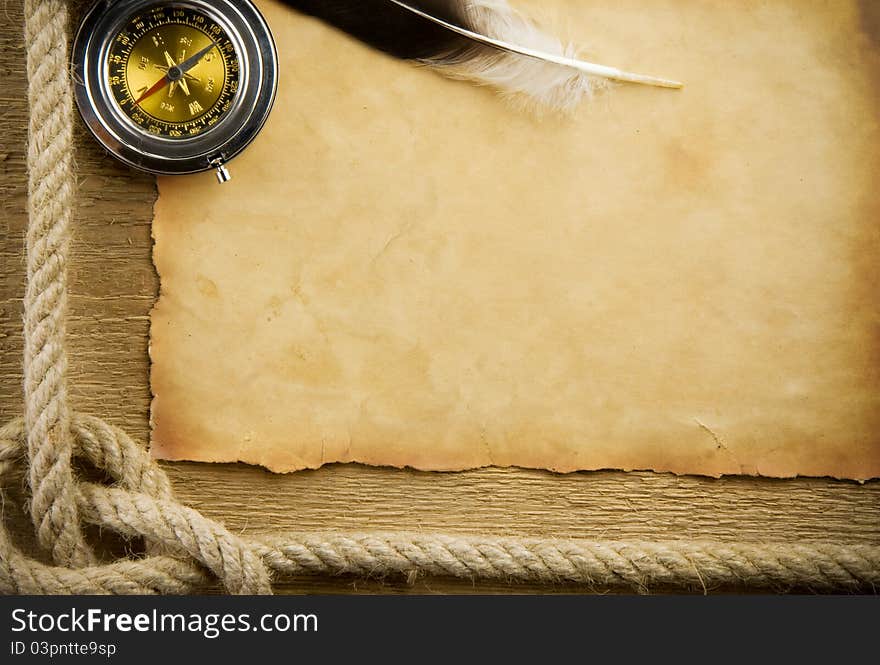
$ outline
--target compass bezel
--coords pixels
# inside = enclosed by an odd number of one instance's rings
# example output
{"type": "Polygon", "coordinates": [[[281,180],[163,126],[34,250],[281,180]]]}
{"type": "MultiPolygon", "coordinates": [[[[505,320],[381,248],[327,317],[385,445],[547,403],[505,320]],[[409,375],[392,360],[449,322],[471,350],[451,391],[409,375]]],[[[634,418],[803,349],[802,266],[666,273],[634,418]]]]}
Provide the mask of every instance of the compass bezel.
{"type": "Polygon", "coordinates": [[[81,115],[90,132],[112,155],[136,169],[157,174],[174,175],[196,173],[213,169],[231,160],[251,143],[265,123],[273,105],[277,87],[278,67],[275,46],[268,25],[254,5],[246,0],[99,0],[84,17],[74,41],[72,58],[75,98],[81,115]],[[113,39],[137,14],[158,7],[186,7],[204,14],[223,28],[235,47],[239,63],[239,87],[231,107],[212,128],[194,137],[172,138],[147,133],[128,119],[113,98],[106,72],[106,57],[113,39]]]}

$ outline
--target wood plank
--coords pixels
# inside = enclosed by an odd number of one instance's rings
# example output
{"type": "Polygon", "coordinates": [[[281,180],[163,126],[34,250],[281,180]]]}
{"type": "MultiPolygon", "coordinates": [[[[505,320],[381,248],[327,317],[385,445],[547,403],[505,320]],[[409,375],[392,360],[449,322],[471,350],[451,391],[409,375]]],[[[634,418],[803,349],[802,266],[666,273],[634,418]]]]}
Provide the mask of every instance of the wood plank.
{"type": "MultiPolygon", "coordinates": [[[[186,464],[165,464],[181,500],[245,534],[276,530],[349,529],[441,530],[458,533],[620,539],[715,538],[730,541],[829,540],[842,543],[880,543],[880,482],[860,484],[822,479],[775,480],[739,477],[719,480],[648,473],[595,472],[561,475],[545,472],[495,468],[463,473],[445,474],[341,465],[290,475],[276,475],[241,465],[186,464]]],[[[156,187],[153,178],[127,170],[105,155],[78,125],[77,139],[80,188],[71,267],[71,318],[69,328],[72,398],[77,410],[101,416],[125,429],[139,441],[148,440],[148,316],[159,286],[151,261],[150,222],[156,187]]],[[[21,0],[10,0],[0,14],[0,280],[0,422],[21,414],[21,300],[24,284],[26,102],[21,0]]],[[[585,590],[568,586],[541,586],[428,579],[409,584],[403,581],[301,578],[281,584],[279,591],[303,593],[564,592],[585,590]]],[[[24,547],[37,555],[26,519],[9,510],[6,517],[15,517],[14,533],[24,547]]]]}

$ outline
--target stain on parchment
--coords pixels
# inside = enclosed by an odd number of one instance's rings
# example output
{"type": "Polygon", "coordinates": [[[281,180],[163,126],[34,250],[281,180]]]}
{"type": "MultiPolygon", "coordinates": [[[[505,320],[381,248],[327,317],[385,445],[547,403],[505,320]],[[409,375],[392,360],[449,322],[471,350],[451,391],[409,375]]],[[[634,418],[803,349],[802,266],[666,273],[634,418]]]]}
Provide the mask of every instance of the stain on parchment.
{"type": "Polygon", "coordinates": [[[862,29],[864,33],[875,48],[880,48],[880,3],[876,0],[860,0],[859,5],[862,29]]]}
{"type": "Polygon", "coordinates": [[[216,283],[212,280],[202,275],[198,275],[196,281],[198,289],[203,296],[210,298],[218,298],[219,292],[216,283]]]}

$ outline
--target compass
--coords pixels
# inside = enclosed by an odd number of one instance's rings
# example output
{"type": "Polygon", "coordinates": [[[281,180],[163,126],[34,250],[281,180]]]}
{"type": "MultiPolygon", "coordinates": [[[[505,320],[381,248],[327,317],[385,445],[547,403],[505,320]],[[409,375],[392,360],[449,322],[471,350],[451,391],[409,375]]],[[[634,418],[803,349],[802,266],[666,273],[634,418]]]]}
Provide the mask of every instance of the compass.
{"type": "Polygon", "coordinates": [[[221,183],[230,178],[226,164],[256,137],[270,113],[277,86],[277,58],[271,32],[259,12],[249,0],[98,0],[86,14],[75,38],[72,57],[77,105],[88,129],[112,155],[137,169],[159,174],[189,174],[215,169],[221,183]]]}

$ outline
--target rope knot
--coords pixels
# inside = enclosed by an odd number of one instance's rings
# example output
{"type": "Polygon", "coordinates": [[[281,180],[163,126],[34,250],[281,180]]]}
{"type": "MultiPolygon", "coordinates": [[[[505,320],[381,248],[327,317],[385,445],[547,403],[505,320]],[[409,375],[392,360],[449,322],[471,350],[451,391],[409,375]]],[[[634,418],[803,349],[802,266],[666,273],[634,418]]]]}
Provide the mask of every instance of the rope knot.
{"type": "MultiPolygon", "coordinates": [[[[224,526],[176,502],[167,476],[140,446],[122,431],[97,418],[74,414],[71,419],[70,434],[72,446],[72,458],[88,465],[107,476],[111,484],[88,483],[73,476],[69,494],[82,521],[116,532],[129,539],[143,537],[153,558],[190,559],[211,571],[231,593],[256,594],[271,593],[270,578],[257,546],[234,536],[224,526]]],[[[0,429],[0,476],[22,475],[27,446],[27,436],[24,421],[19,419],[0,429]]],[[[8,555],[4,552],[13,548],[4,530],[0,535],[0,559],[24,556],[19,552],[8,555]]],[[[80,567],[85,573],[91,567],[80,567]]]]}

